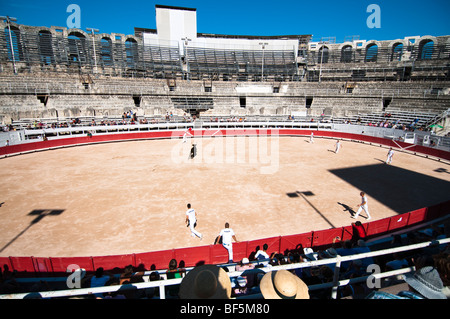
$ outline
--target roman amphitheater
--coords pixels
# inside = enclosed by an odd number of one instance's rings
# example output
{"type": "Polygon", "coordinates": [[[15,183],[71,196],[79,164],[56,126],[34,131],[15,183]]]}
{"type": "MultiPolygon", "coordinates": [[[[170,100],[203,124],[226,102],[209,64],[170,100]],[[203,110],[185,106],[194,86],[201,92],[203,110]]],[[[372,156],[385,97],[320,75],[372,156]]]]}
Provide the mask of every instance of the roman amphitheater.
{"type": "MultiPolygon", "coordinates": [[[[97,33],[57,26],[26,26],[5,18],[0,24],[4,32],[0,39],[0,176],[3,183],[0,201],[0,261],[3,268],[17,272],[19,287],[2,285],[0,298],[23,298],[29,295],[29,285],[43,276],[53,285],[51,291],[39,291],[42,298],[61,298],[112,293],[133,288],[158,291],[150,299],[176,298],[166,288],[182,284],[182,278],[165,278],[170,259],[177,259],[187,271],[207,263],[227,268],[233,288],[232,298],[243,298],[233,290],[242,274],[236,264],[245,258],[258,265],[253,253],[268,243],[268,252],[276,255],[269,268],[257,266],[264,272],[313,268],[327,263],[316,255],[342,241],[355,239],[354,216],[360,202],[359,191],[366,191],[372,218],[360,213],[368,244],[383,257],[391,235],[407,237],[413,232],[440,229],[448,237],[450,151],[449,122],[450,94],[450,36],[421,35],[382,41],[353,36],[338,44],[334,38],[314,39],[312,35],[240,36],[197,32],[197,9],[155,5],[157,29],[135,28],[134,35],[97,33]],[[128,264],[141,271],[138,286],[66,287],[67,271],[82,270],[91,275],[100,267],[117,277],[128,264]],[[234,259],[230,262],[225,248],[214,242],[225,222],[230,222],[239,242],[234,244],[234,259]],[[192,203],[198,214],[197,230],[203,233],[202,240],[191,236],[185,224],[186,203],[192,203]],[[385,163],[389,147],[396,151],[392,165],[385,163]],[[158,272],[164,280],[152,282],[150,272],[158,272]],[[337,140],[343,148],[336,150],[337,140]]],[[[321,299],[323,291],[330,289],[332,298],[358,298],[344,294],[345,285],[335,265],[335,279],[317,284],[307,283],[311,297],[321,299]]],[[[424,236],[422,241],[395,247],[406,254],[426,247],[437,238],[424,236]]],[[[256,283],[247,289],[246,298],[263,298],[256,283]]],[[[411,268],[402,268],[384,278],[411,272],[411,268]]],[[[443,247],[449,240],[440,238],[443,247]]]]}

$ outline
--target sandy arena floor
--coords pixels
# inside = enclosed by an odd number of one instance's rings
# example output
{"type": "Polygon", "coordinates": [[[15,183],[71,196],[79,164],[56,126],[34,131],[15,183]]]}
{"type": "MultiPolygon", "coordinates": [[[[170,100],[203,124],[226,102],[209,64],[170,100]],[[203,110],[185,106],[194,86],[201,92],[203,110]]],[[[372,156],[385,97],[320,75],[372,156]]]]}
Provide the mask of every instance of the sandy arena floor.
{"type": "MultiPolygon", "coordinates": [[[[0,179],[2,183],[0,199],[0,256],[65,257],[125,254],[212,244],[225,222],[229,222],[240,241],[319,230],[348,225],[354,220],[346,205],[355,210],[360,202],[359,191],[366,191],[373,220],[395,215],[448,200],[450,192],[450,168],[448,164],[400,152],[395,153],[392,165],[384,164],[387,148],[343,141],[339,154],[334,153],[335,140],[316,138],[312,144],[307,137],[288,137],[270,138],[240,137],[195,139],[183,144],[181,139],[132,141],[75,147],[34,153],[0,159],[0,179]],[[197,230],[204,234],[203,240],[192,238],[185,224],[186,203],[191,203],[198,214],[197,230]],[[188,159],[192,141],[197,142],[197,158],[188,159]]],[[[365,223],[365,215],[363,211],[359,219],[365,223]]]]}

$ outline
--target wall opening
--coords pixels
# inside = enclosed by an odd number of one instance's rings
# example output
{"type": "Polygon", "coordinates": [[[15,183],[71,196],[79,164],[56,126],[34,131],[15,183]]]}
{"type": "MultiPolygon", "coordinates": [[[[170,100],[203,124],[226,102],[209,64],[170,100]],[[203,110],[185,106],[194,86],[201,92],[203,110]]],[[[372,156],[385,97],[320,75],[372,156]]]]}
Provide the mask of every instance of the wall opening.
{"type": "Polygon", "coordinates": [[[403,44],[401,43],[395,43],[392,48],[392,52],[391,61],[401,61],[403,50],[403,44]]]}
{"type": "Polygon", "coordinates": [[[387,107],[388,107],[392,100],[392,98],[383,98],[383,109],[381,110],[385,111],[387,107]]]}
{"type": "Polygon", "coordinates": [[[37,95],[37,99],[45,106],[47,106],[47,102],[48,102],[49,95],[45,94],[46,95],[37,95]]]}
{"type": "Polygon", "coordinates": [[[313,98],[311,97],[306,97],[306,107],[307,109],[311,108],[313,102],[313,98]]]}
{"type": "Polygon", "coordinates": [[[422,60],[426,60],[431,59],[433,54],[434,48],[434,42],[431,40],[422,40],[419,46],[419,59],[422,60]]]}
{"type": "Polygon", "coordinates": [[[375,44],[371,44],[367,46],[366,53],[365,62],[375,62],[377,61],[378,51],[378,46],[375,44]]]}
{"type": "Polygon", "coordinates": [[[239,98],[240,106],[241,108],[245,108],[246,106],[246,97],[241,97],[239,98]]]}
{"type": "Polygon", "coordinates": [[[344,63],[348,63],[352,62],[353,50],[351,46],[349,45],[347,45],[343,47],[341,51],[341,62],[344,63]]]}
{"type": "Polygon", "coordinates": [[[138,95],[133,95],[133,100],[136,107],[140,107],[141,103],[142,97],[138,95]]]}

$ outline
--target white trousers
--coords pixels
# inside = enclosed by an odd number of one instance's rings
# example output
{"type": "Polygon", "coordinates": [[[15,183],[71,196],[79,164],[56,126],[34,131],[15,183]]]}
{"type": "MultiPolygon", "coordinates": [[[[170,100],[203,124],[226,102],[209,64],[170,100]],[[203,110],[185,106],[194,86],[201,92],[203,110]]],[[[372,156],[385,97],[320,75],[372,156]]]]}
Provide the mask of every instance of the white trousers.
{"type": "Polygon", "coordinates": [[[200,238],[202,237],[202,234],[199,232],[195,230],[194,226],[196,221],[189,221],[190,231],[191,229],[191,235],[192,237],[196,236],[200,238]]]}
{"type": "Polygon", "coordinates": [[[386,164],[390,164],[392,161],[392,156],[388,156],[386,162],[386,164]]]}
{"type": "Polygon", "coordinates": [[[366,205],[361,205],[358,209],[356,215],[355,214],[354,218],[357,218],[361,212],[363,209],[367,215],[368,219],[372,218],[371,217],[369,213],[368,206],[366,205]]]}
{"type": "Polygon", "coordinates": [[[229,256],[228,260],[231,261],[233,260],[233,251],[232,244],[227,244],[223,243],[223,247],[228,250],[228,256],[229,256]]]}

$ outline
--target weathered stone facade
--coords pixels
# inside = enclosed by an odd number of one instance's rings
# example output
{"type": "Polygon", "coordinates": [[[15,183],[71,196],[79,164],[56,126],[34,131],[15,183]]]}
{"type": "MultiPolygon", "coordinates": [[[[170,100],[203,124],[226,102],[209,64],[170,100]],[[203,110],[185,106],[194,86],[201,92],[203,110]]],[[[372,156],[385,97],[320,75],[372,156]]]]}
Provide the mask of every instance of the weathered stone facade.
{"type": "MultiPolygon", "coordinates": [[[[80,116],[119,116],[132,109],[142,116],[163,116],[167,113],[182,115],[188,113],[206,116],[246,116],[303,114],[315,117],[322,115],[343,116],[393,109],[418,110],[440,113],[449,108],[450,36],[431,37],[427,36],[385,41],[355,41],[342,43],[300,43],[293,73],[291,58],[274,61],[277,56],[284,56],[284,51],[272,52],[272,61],[261,59],[260,52],[252,51],[253,68],[235,68],[235,74],[228,73],[236,61],[221,61],[230,65],[218,67],[218,61],[198,58],[196,72],[190,74],[192,60],[187,59],[177,47],[144,45],[141,32],[136,35],[112,34],[88,34],[82,30],[59,27],[33,27],[11,23],[11,39],[5,22],[0,22],[0,28],[6,30],[0,38],[0,121],[6,122],[23,118],[68,118],[80,116]],[[265,67],[264,77],[259,72],[260,65],[265,67]]],[[[244,49],[232,52],[248,53],[244,49]]]]}

